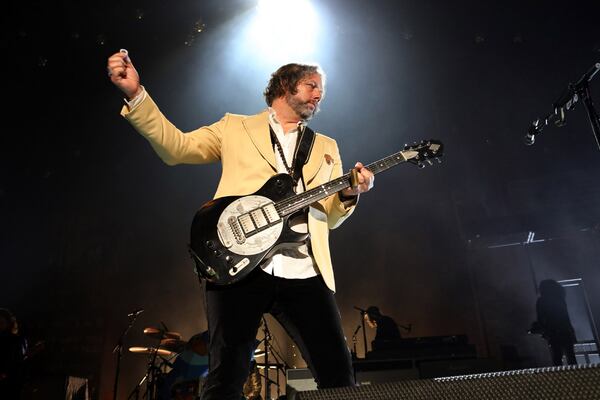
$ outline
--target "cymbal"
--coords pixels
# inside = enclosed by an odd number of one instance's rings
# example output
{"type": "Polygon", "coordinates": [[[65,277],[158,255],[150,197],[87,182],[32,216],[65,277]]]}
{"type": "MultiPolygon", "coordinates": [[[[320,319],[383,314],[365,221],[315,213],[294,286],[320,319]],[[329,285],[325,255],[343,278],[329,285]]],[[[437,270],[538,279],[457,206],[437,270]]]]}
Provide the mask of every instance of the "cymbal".
{"type": "Polygon", "coordinates": [[[254,356],[255,358],[260,357],[262,357],[269,353],[268,351],[261,350],[257,349],[256,351],[255,349],[254,356]]]}
{"type": "Polygon", "coordinates": [[[169,350],[174,352],[179,353],[184,350],[184,349],[187,344],[188,343],[182,340],[168,338],[160,341],[160,348],[169,350]]]}
{"type": "Polygon", "coordinates": [[[260,369],[264,369],[268,367],[270,369],[276,369],[280,368],[283,369],[284,367],[284,365],[280,363],[271,363],[267,364],[263,363],[256,363],[257,368],[260,369]]]}
{"type": "Polygon", "coordinates": [[[174,355],[177,354],[173,352],[165,349],[148,347],[130,347],[129,350],[130,352],[138,354],[152,354],[156,352],[157,355],[165,357],[169,357],[174,355]]]}
{"type": "Polygon", "coordinates": [[[181,340],[182,338],[181,334],[176,332],[170,332],[166,331],[153,327],[149,327],[144,329],[144,334],[147,336],[157,339],[174,339],[181,340]]]}

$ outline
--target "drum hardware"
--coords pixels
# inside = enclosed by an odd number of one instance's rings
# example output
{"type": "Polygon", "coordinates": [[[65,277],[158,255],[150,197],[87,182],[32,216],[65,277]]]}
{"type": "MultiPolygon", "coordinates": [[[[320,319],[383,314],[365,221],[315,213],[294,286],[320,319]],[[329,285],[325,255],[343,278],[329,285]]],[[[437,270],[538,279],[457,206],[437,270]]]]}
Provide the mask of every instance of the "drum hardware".
{"type": "Polygon", "coordinates": [[[124,339],[129,331],[133,326],[137,318],[144,310],[142,309],[138,309],[133,312],[128,314],[129,319],[129,323],[120,336],[117,343],[112,353],[116,355],[116,363],[114,384],[113,391],[113,400],[117,399],[118,384],[119,380],[121,360],[123,352],[123,347],[124,339]]]}
{"type": "Polygon", "coordinates": [[[176,352],[161,348],[149,347],[130,347],[129,350],[131,353],[140,354],[144,354],[151,355],[156,353],[156,355],[163,357],[171,357],[177,354],[176,353],[176,352]]]}
{"type": "Polygon", "coordinates": [[[169,361],[160,357],[161,361],[158,365],[156,365],[154,356],[151,355],[146,373],[127,398],[129,400],[139,400],[140,398],[146,400],[154,400],[158,399],[160,383],[164,377],[167,366],[172,365],[169,361]],[[146,386],[143,394],[141,394],[142,387],[146,386]]]}
{"type": "Polygon", "coordinates": [[[145,335],[152,338],[161,340],[166,339],[170,339],[181,340],[182,338],[181,334],[176,332],[171,332],[157,328],[153,327],[148,327],[143,330],[145,335]]]}
{"type": "Polygon", "coordinates": [[[264,362],[260,363],[256,363],[256,367],[261,371],[260,374],[265,383],[263,387],[265,391],[264,399],[269,400],[273,399],[271,396],[271,386],[274,385],[277,389],[277,397],[278,399],[281,395],[280,373],[285,374],[285,370],[291,368],[285,362],[272,345],[272,336],[265,317],[263,316],[262,321],[263,339],[259,341],[257,347],[262,343],[265,350],[255,349],[255,358],[257,353],[259,356],[264,358],[264,362]],[[271,370],[276,374],[275,380],[271,379],[271,370]],[[271,362],[270,357],[271,355],[275,362],[271,362]]]}
{"type": "Polygon", "coordinates": [[[256,349],[254,353],[254,358],[264,357],[265,356],[267,352],[263,350],[257,349],[256,349]]]}
{"type": "Polygon", "coordinates": [[[158,346],[162,349],[164,349],[177,353],[181,353],[185,348],[187,344],[188,343],[184,341],[179,339],[174,339],[168,338],[160,341],[160,345],[158,346]]]}
{"type": "Polygon", "coordinates": [[[257,368],[260,369],[264,369],[268,367],[270,369],[284,369],[284,365],[279,363],[272,363],[268,364],[264,363],[256,363],[257,368]]]}
{"type": "Polygon", "coordinates": [[[172,368],[164,377],[160,400],[172,399],[177,400],[185,400],[198,399],[201,391],[204,385],[205,378],[208,372],[208,360],[207,347],[208,335],[206,331],[192,336],[186,344],[173,363],[172,368]]]}
{"type": "Polygon", "coordinates": [[[179,382],[173,385],[170,391],[170,395],[169,399],[178,400],[192,400],[199,399],[206,378],[203,377],[179,382]]]}
{"type": "Polygon", "coordinates": [[[161,322],[163,329],[152,327],[148,327],[143,330],[144,335],[159,341],[156,346],[136,346],[128,348],[131,353],[148,355],[148,366],[145,375],[135,387],[127,399],[129,400],[133,399],[137,400],[141,399],[148,400],[170,399],[161,395],[161,387],[169,369],[174,367],[173,359],[182,351],[186,344],[181,338],[181,334],[169,331],[165,324],[161,322]],[[141,393],[144,386],[145,390],[141,393]]]}

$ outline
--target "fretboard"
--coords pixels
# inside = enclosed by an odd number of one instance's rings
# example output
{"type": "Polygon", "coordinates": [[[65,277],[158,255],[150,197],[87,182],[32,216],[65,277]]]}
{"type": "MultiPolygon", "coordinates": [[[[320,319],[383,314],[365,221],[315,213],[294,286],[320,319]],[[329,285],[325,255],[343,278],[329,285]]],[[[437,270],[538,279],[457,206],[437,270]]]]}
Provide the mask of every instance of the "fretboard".
{"type": "MultiPolygon", "coordinates": [[[[299,194],[293,195],[274,204],[280,216],[282,217],[286,216],[351,186],[350,177],[350,172],[333,180],[314,188],[299,194]]],[[[410,150],[405,150],[396,153],[365,166],[369,170],[374,174],[380,173],[408,160],[407,154],[415,154],[415,152],[410,150]]]]}

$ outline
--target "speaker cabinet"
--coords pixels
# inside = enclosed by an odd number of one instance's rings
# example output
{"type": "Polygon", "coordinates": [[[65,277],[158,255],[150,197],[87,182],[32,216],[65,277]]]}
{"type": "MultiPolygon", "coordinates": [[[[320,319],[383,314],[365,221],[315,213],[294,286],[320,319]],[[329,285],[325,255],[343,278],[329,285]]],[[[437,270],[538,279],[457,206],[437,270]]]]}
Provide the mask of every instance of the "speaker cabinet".
{"type": "Polygon", "coordinates": [[[502,369],[500,362],[494,359],[482,358],[473,358],[469,359],[454,359],[442,360],[422,361],[418,362],[419,378],[425,379],[472,374],[480,374],[500,371],[502,369]]]}
{"type": "Polygon", "coordinates": [[[356,360],[353,364],[356,382],[359,385],[366,385],[407,380],[415,379],[419,379],[419,373],[412,360],[356,360]]]}
{"type": "Polygon", "coordinates": [[[286,370],[286,395],[288,399],[294,399],[298,392],[308,391],[312,391],[317,390],[317,385],[312,375],[311,371],[307,368],[299,368],[295,369],[290,369],[286,370]]]}
{"type": "Polygon", "coordinates": [[[556,400],[570,399],[585,400],[600,399],[600,366],[596,364],[574,366],[529,369],[506,371],[501,372],[430,379],[414,380],[363,386],[300,392],[296,394],[295,399],[300,400],[445,400],[514,400],[533,399],[556,400]]]}
{"type": "MultiPolygon", "coordinates": [[[[385,361],[358,361],[354,363],[355,378],[358,385],[367,385],[405,380],[419,379],[419,372],[414,366],[412,360],[403,360],[385,361]]],[[[310,370],[305,367],[300,369],[288,369],[286,372],[286,392],[288,399],[293,399],[297,392],[312,390],[317,390],[317,385],[310,370]]]]}

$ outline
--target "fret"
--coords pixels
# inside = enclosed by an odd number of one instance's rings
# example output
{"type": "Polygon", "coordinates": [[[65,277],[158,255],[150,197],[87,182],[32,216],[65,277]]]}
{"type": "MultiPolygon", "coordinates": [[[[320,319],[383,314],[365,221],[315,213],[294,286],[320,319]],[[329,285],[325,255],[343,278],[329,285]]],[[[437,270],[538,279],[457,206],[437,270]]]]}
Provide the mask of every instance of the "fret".
{"type": "MultiPolygon", "coordinates": [[[[310,190],[290,197],[275,204],[276,209],[281,216],[286,216],[307,206],[332,195],[346,188],[350,187],[350,174],[348,173],[340,177],[310,190]]],[[[376,174],[385,171],[398,164],[406,161],[405,157],[402,155],[402,151],[365,166],[369,170],[375,175],[376,174]]]]}

